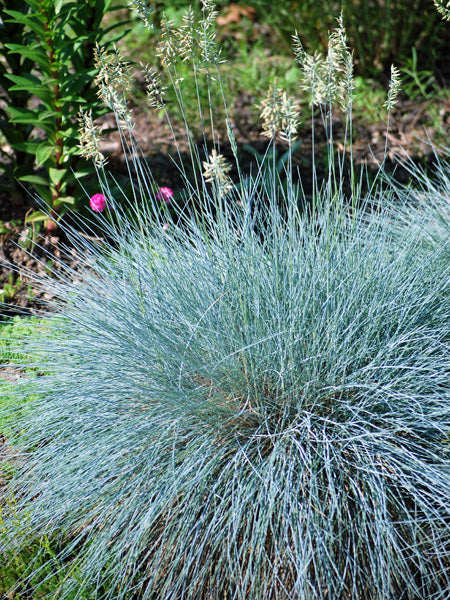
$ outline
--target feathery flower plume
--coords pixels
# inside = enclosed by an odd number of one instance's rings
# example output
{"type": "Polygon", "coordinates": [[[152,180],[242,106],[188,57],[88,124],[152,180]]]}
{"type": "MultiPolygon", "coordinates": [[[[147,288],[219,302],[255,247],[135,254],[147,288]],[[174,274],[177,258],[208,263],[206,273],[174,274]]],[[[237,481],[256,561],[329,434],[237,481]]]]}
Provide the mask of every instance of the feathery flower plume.
{"type": "Polygon", "coordinates": [[[317,105],[327,103],[333,104],[336,100],[340,103],[342,109],[347,112],[354,91],[353,68],[353,57],[347,45],[347,39],[342,14],[337,20],[339,25],[329,36],[328,52],[326,58],[317,53],[309,55],[304,49],[297,32],[293,37],[293,49],[295,58],[303,72],[304,84],[302,88],[310,94],[310,105],[317,105]]]}
{"type": "Polygon", "coordinates": [[[145,64],[141,63],[142,70],[146,84],[146,92],[148,101],[150,108],[157,110],[166,108],[163,97],[167,88],[162,85],[161,79],[156,69],[145,64]]]}
{"type": "Polygon", "coordinates": [[[352,51],[346,50],[344,57],[345,63],[344,61],[343,75],[339,83],[339,100],[341,109],[344,113],[348,113],[353,101],[354,92],[356,87],[354,79],[353,68],[354,64],[352,51]]]}
{"type": "Polygon", "coordinates": [[[347,36],[343,21],[343,15],[341,11],[341,15],[337,18],[338,26],[330,35],[329,40],[329,47],[335,58],[336,69],[339,73],[336,92],[340,105],[341,109],[344,113],[348,112],[353,100],[355,85],[353,73],[353,55],[348,46],[347,36]]]}
{"type": "Polygon", "coordinates": [[[444,1],[446,0],[433,0],[436,8],[438,12],[442,17],[445,21],[446,20],[450,21],[450,0],[444,1]]]}
{"type": "Polygon", "coordinates": [[[232,124],[229,118],[227,116],[226,121],[226,125],[228,138],[230,142],[231,149],[236,160],[238,160],[238,152],[236,139],[233,131],[232,124]]]}
{"type": "Polygon", "coordinates": [[[293,50],[296,61],[303,73],[304,84],[300,87],[310,94],[310,105],[317,105],[326,102],[325,90],[323,74],[324,72],[324,58],[317,52],[310,56],[304,49],[297,32],[293,37],[293,50]]]}
{"type": "Polygon", "coordinates": [[[233,186],[232,182],[228,174],[231,168],[223,155],[217,153],[216,149],[213,149],[207,161],[203,161],[204,170],[203,174],[205,181],[215,184],[219,191],[219,196],[221,197],[231,190],[233,186]]]}
{"type": "Polygon", "coordinates": [[[184,61],[193,60],[200,70],[207,70],[209,65],[216,65],[222,62],[221,57],[221,49],[216,40],[216,22],[217,12],[214,7],[214,3],[206,0],[202,5],[203,17],[198,21],[191,6],[184,13],[181,26],[175,27],[173,21],[164,18],[161,24],[161,36],[157,48],[157,54],[161,61],[162,66],[170,68],[180,59],[184,61]]]}
{"type": "Polygon", "coordinates": [[[196,20],[192,6],[189,6],[182,18],[182,24],[176,31],[176,36],[179,40],[179,54],[183,61],[193,60],[195,49],[196,27],[196,20]]]}
{"type": "Polygon", "coordinates": [[[288,96],[286,91],[280,89],[275,86],[270,86],[265,99],[261,103],[261,111],[260,116],[263,121],[263,135],[271,139],[275,137],[277,133],[281,133],[281,138],[290,143],[294,140],[298,125],[298,115],[293,98],[288,96]]]}
{"type": "Polygon", "coordinates": [[[94,63],[98,73],[94,81],[99,88],[98,95],[108,107],[112,110],[128,129],[132,129],[133,126],[131,116],[131,112],[128,107],[125,93],[131,89],[133,81],[133,76],[130,64],[124,58],[119,48],[114,48],[114,52],[109,52],[97,45],[94,51],[94,63]]]}
{"type": "Polygon", "coordinates": [[[218,13],[215,9],[215,4],[213,0],[202,0],[202,4],[203,18],[200,23],[198,41],[202,63],[207,68],[208,65],[217,65],[225,61],[221,57],[221,48],[216,39],[216,20],[218,13]]]}
{"type": "Polygon", "coordinates": [[[329,61],[333,66],[336,71],[341,71],[344,60],[344,56],[347,49],[347,40],[343,20],[342,11],[340,15],[337,19],[338,26],[329,34],[328,53],[327,57],[329,61]]]}
{"type": "Polygon", "coordinates": [[[102,86],[113,86],[116,90],[130,91],[134,80],[132,72],[131,66],[124,58],[120,49],[115,46],[113,52],[108,52],[97,44],[94,50],[94,62],[95,66],[99,71],[95,79],[95,83],[102,86]]]}
{"type": "Polygon", "coordinates": [[[159,58],[163,67],[171,68],[174,65],[179,56],[179,39],[177,39],[176,32],[173,21],[164,18],[161,23],[161,37],[156,49],[156,53],[159,58]]]}
{"type": "Polygon", "coordinates": [[[92,110],[86,111],[81,110],[78,117],[79,125],[79,142],[78,147],[80,151],[79,154],[87,159],[93,159],[98,169],[104,167],[107,161],[104,156],[100,151],[101,132],[100,131],[100,126],[94,125],[92,117],[92,110]]]}
{"type": "Polygon", "coordinates": [[[391,76],[388,93],[387,99],[383,105],[390,111],[395,105],[397,101],[397,97],[400,90],[401,78],[400,70],[392,64],[391,67],[391,76]]]}
{"type": "Polygon", "coordinates": [[[154,10],[155,6],[152,2],[148,2],[145,0],[129,0],[128,4],[136,13],[144,23],[148,30],[153,30],[153,24],[150,17],[154,10]]]}
{"type": "Polygon", "coordinates": [[[328,50],[326,58],[323,64],[324,69],[322,74],[323,80],[325,101],[331,104],[338,100],[340,103],[341,99],[342,77],[345,70],[346,55],[348,51],[347,47],[345,30],[343,24],[342,12],[338,20],[338,27],[329,34],[328,46],[328,50]]]}

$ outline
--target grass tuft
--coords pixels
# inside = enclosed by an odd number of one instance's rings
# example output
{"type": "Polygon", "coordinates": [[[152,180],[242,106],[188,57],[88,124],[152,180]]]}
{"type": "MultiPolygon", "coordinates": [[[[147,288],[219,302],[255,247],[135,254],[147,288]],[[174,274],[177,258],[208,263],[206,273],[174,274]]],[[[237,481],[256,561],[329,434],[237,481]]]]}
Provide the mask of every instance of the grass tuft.
{"type": "Polygon", "coordinates": [[[255,223],[233,211],[218,213],[203,227],[175,228],[172,235],[130,227],[120,231],[105,256],[98,254],[80,279],[52,284],[60,298],[59,336],[46,350],[45,375],[28,383],[41,391],[33,403],[33,418],[19,419],[21,436],[15,441],[28,458],[11,488],[20,499],[16,510],[28,513],[29,532],[15,537],[16,546],[43,537],[71,540],[61,554],[61,561],[75,552],[82,577],[61,587],[59,598],[98,583],[98,598],[202,598],[444,598],[449,585],[450,528],[448,452],[449,274],[441,259],[448,245],[420,254],[415,234],[404,234],[398,247],[392,244],[387,215],[377,214],[367,222],[345,221],[328,212],[322,232],[293,214],[287,223],[275,209],[262,208],[255,223]]]}

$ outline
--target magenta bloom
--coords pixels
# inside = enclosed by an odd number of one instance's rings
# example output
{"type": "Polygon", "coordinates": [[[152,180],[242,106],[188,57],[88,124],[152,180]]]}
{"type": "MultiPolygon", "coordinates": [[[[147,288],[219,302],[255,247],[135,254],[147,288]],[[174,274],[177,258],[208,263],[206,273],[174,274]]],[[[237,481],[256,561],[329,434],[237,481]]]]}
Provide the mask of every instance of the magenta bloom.
{"type": "Polygon", "coordinates": [[[105,196],[103,194],[97,193],[90,198],[90,205],[91,209],[95,212],[103,212],[107,204],[105,196]]]}
{"type": "Polygon", "coordinates": [[[170,203],[174,193],[172,189],[168,187],[161,187],[156,195],[156,199],[160,200],[164,200],[165,203],[170,203]]]}

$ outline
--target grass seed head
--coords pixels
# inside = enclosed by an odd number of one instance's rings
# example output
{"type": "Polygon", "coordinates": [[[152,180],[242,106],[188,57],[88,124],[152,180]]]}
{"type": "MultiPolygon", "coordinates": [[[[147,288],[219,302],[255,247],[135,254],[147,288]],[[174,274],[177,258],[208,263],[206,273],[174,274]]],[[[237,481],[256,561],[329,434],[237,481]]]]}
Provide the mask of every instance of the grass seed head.
{"type": "Polygon", "coordinates": [[[162,67],[171,68],[176,62],[178,60],[179,54],[178,40],[176,34],[176,30],[173,22],[164,17],[161,23],[161,37],[157,45],[156,54],[160,59],[162,67]]]}
{"type": "Polygon", "coordinates": [[[98,95],[102,100],[116,115],[126,129],[131,130],[133,127],[133,123],[130,110],[127,103],[126,94],[132,87],[134,78],[131,66],[124,58],[119,48],[114,48],[114,51],[109,52],[97,45],[94,51],[94,63],[98,71],[94,80],[98,87],[98,95]]]}
{"type": "Polygon", "coordinates": [[[281,138],[290,143],[295,140],[299,122],[298,117],[298,112],[296,107],[294,98],[288,96],[286,91],[280,89],[275,85],[270,87],[265,98],[261,103],[261,110],[260,117],[263,122],[263,135],[271,139],[275,138],[278,132],[281,138]]]}
{"type": "Polygon", "coordinates": [[[78,119],[79,123],[79,142],[78,146],[80,151],[79,154],[85,158],[94,160],[95,165],[99,168],[103,168],[107,161],[104,156],[100,151],[101,133],[100,126],[94,125],[92,117],[92,110],[86,111],[81,109],[78,119]]]}
{"type": "Polygon", "coordinates": [[[302,70],[304,82],[302,88],[310,95],[310,102],[312,106],[326,103],[333,104],[337,101],[343,111],[347,112],[352,100],[355,87],[353,75],[353,56],[348,47],[342,13],[338,19],[338,27],[329,34],[328,52],[325,58],[317,52],[311,55],[306,52],[297,33],[293,36],[293,51],[296,60],[302,70]]]}
{"type": "Polygon", "coordinates": [[[450,21],[450,1],[448,0],[433,0],[435,6],[437,10],[444,20],[446,20],[450,21]]]}
{"type": "Polygon", "coordinates": [[[387,99],[383,105],[390,111],[397,103],[397,98],[401,88],[401,74],[399,69],[393,65],[391,65],[391,75],[388,92],[387,99]]]}
{"type": "Polygon", "coordinates": [[[146,84],[146,92],[149,106],[156,110],[165,109],[164,96],[167,88],[162,85],[161,78],[156,69],[148,65],[141,63],[141,67],[146,84]]]}
{"type": "Polygon", "coordinates": [[[205,181],[217,186],[220,198],[221,197],[230,191],[234,187],[228,174],[232,167],[228,163],[223,155],[217,153],[217,150],[214,148],[209,156],[207,161],[203,161],[203,166],[204,170],[203,174],[205,181]]]}
{"type": "Polygon", "coordinates": [[[153,2],[148,2],[145,0],[129,0],[129,5],[136,13],[143,22],[146,27],[151,31],[154,29],[153,23],[151,17],[151,16],[155,9],[155,6],[153,2]]]}

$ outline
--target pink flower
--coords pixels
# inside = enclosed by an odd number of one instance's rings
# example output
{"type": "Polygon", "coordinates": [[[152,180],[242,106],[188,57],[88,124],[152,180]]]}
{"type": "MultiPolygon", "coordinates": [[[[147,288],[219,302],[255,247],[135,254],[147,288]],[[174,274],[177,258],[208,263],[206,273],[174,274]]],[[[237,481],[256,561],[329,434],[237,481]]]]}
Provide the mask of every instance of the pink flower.
{"type": "Polygon", "coordinates": [[[168,187],[161,187],[156,195],[156,199],[159,200],[164,200],[165,203],[170,203],[174,193],[172,189],[168,187]]]}
{"type": "Polygon", "coordinates": [[[107,204],[105,196],[103,194],[97,193],[90,198],[90,205],[91,209],[95,212],[103,212],[107,204]]]}

